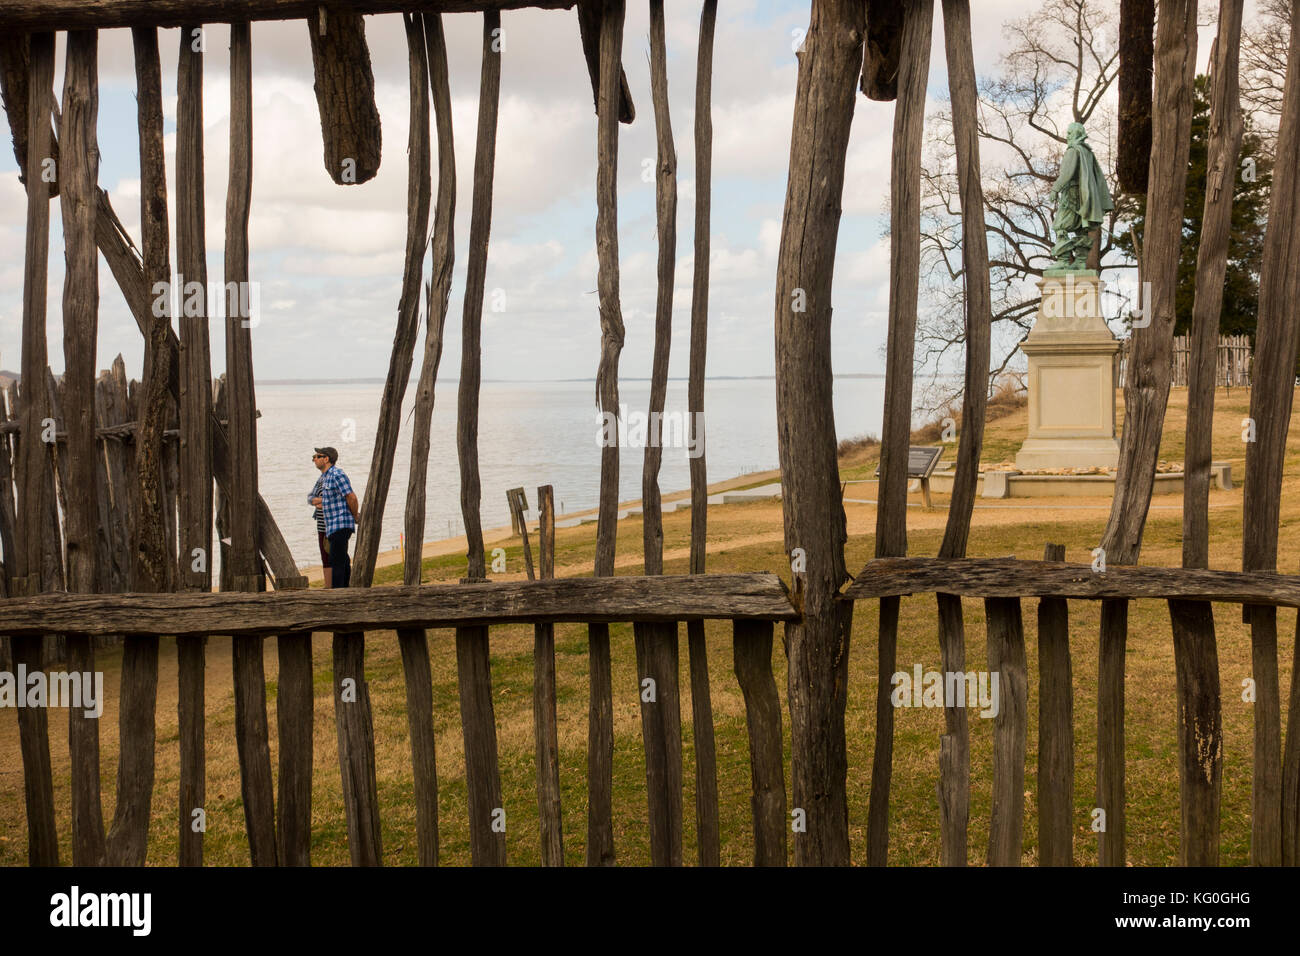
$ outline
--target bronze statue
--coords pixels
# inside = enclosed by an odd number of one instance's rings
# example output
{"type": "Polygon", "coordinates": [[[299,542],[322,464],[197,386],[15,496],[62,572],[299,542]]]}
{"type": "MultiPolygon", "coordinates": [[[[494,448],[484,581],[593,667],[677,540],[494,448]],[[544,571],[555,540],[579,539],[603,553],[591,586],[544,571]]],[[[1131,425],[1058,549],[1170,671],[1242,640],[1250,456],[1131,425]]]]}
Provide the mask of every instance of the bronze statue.
{"type": "Polygon", "coordinates": [[[1087,257],[1091,244],[1091,231],[1103,222],[1106,214],[1115,207],[1099,164],[1086,140],[1086,132],[1082,124],[1073,121],[1067,129],[1067,148],[1062,159],[1059,175],[1049,194],[1057,202],[1052,228],[1056,240],[1052,250],[1055,268],[1083,271],[1087,266],[1087,257]]]}

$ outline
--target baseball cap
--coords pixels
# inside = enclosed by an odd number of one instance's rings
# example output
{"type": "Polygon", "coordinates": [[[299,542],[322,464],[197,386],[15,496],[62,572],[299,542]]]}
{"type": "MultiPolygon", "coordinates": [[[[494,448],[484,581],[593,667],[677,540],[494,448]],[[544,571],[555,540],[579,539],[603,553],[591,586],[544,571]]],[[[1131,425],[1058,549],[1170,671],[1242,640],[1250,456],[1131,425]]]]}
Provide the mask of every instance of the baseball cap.
{"type": "Polygon", "coordinates": [[[338,458],[338,452],[334,447],[328,446],[315,448],[315,453],[327,456],[332,464],[336,463],[338,458]]]}

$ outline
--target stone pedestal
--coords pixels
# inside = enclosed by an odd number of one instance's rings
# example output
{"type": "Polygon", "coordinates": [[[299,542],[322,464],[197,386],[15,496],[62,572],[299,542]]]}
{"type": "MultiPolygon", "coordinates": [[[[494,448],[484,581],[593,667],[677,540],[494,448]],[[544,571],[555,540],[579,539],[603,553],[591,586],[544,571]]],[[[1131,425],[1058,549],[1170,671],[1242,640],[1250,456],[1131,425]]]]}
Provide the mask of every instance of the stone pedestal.
{"type": "Polygon", "coordinates": [[[1016,467],[1023,471],[1063,468],[1116,467],[1119,449],[1115,436],[1115,356],[1120,346],[1103,319],[1100,298],[1103,284],[1094,273],[1049,269],[1039,283],[1042,299],[1034,327],[1020,347],[1028,359],[1029,433],[1016,458],[1016,467]]]}

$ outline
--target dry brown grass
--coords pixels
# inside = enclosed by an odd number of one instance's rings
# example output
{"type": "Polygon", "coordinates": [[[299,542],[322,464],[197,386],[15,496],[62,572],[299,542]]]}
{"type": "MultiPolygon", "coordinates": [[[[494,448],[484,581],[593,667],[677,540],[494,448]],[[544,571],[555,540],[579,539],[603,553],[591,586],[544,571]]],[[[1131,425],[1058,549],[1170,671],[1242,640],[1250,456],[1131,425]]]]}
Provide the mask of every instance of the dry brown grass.
{"type": "MultiPolygon", "coordinates": [[[[1175,674],[1167,608],[1159,601],[1133,603],[1126,667],[1126,762],[1129,859],[1136,864],[1171,865],[1177,861],[1178,797],[1175,674]]],[[[514,864],[539,861],[531,715],[532,632],[525,626],[493,629],[491,658],[509,858],[514,864]]],[[[385,863],[414,864],[416,856],[413,792],[400,657],[391,631],[368,635],[366,667],[373,703],[385,863]]],[[[902,708],[896,714],[891,819],[891,863],[932,866],[940,861],[935,786],[942,712],[902,708]]],[[[1217,609],[1224,733],[1222,862],[1245,865],[1249,858],[1252,707],[1240,700],[1241,683],[1250,673],[1250,640],[1234,605],[1217,609]]],[[[1033,500],[976,504],[969,553],[1037,557],[1047,541],[1066,543],[1068,561],[1088,561],[1106,519],[1108,499],[1033,500]]],[[[248,863],[234,737],[229,640],[215,638],[209,644],[207,682],[207,862],[221,866],[248,863]]],[[[749,772],[743,702],[732,671],[729,627],[710,623],[707,633],[717,743],[723,863],[750,863],[749,772]]],[[[645,785],[634,657],[629,627],[613,628],[615,841],[620,863],[648,862],[645,785]]],[[[567,861],[581,864],[585,831],[587,668],[585,627],[560,626],[556,638],[562,795],[567,861]]],[[[469,862],[462,742],[451,631],[430,632],[439,782],[442,860],[455,865],[469,862]]],[[[850,652],[847,714],[849,814],[854,858],[863,859],[874,734],[877,615],[873,601],[855,610],[850,652]]],[[[1088,826],[1095,782],[1097,605],[1079,601],[1070,604],[1075,696],[1075,862],[1095,862],[1095,839],[1088,826]]],[[[315,649],[316,668],[313,861],[331,866],[348,863],[331,698],[329,637],[320,634],[315,649]]],[[[710,571],[786,571],[779,502],[710,508],[710,571]]],[[[160,665],[157,765],[149,862],[175,861],[178,775],[175,642],[164,641],[160,665]]],[[[26,861],[26,835],[15,711],[0,709],[0,865],[26,861]]],[[[897,668],[939,667],[934,598],[923,594],[902,600],[897,668]]],[[[990,809],[991,721],[972,719],[971,861],[985,857],[990,809]]],[[[1024,608],[1030,682],[1024,862],[1036,860],[1037,641],[1033,601],[1024,608]]],[[[1240,569],[1241,491],[1211,493],[1211,564],[1215,568],[1240,569]]],[[[1176,565],[1180,559],[1181,516],[1177,497],[1155,499],[1141,559],[1145,564],[1176,565]]],[[[101,653],[108,703],[100,725],[105,812],[111,816],[116,766],[119,653],[101,653]]],[[[63,859],[70,859],[70,775],[65,714],[51,713],[51,746],[63,859]]],[[[1234,460],[1234,478],[1240,483],[1240,423],[1249,394],[1220,392],[1214,434],[1215,458],[1234,460]]],[[[685,857],[694,860],[694,755],[686,649],[682,643],[685,857]]],[[[855,574],[873,554],[874,506],[849,502],[847,564],[855,574]]],[[[908,508],[910,553],[935,554],[945,524],[945,498],[937,495],[935,511],[908,508]]],[[[558,574],[590,573],[594,525],[558,531],[558,574]]],[[[683,573],[687,566],[689,511],[665,515],[666,572],[683,573]]],[[[1281,513],[1285,529],[1300,527],[1300,439],[1291,439],[1281,513]]],[[[980,669],[985,658],[982,602],[966,601],[968,667],[980,669]]],[[[640,571],[641,522],[633,518],[619,525],[619,572],[640,571]]],[[[1024,433],[1023,408],[989,424],[985,452],[1018,441],[1024,433]]],[[[1162,455],[1181,456],[1186,392],[1175,390],[1162,455]]],[[[1283,698],[1290,686],[1294,640],[1286,614],[1279,643],[1283,698]]],[[[427,580],[455,580],[464,560],[455,554],[426,561],[427,580]]],[[[267,641],[266,666],[273,755],[276,665],[274,641],[267,641]]],[[[1298,535],[1282,533],[1279,568],[1292,571],[1300,561],[1298,535]]],[[[785,657],[778,639],[772,662],[785,701],[785,657]]],[[[511,568],[520,566],[517,543],[507,550],[511,568]]]]}

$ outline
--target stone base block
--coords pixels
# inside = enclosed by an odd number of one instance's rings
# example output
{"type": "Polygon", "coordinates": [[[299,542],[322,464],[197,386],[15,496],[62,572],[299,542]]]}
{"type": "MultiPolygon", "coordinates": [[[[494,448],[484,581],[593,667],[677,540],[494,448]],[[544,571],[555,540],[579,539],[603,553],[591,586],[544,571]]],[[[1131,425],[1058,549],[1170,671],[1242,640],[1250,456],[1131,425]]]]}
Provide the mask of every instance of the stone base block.
{"type": "Polygon", "coordinates": [[[1022,471],[1030,471],[1065,468],[1115,468],[1118,462],[1119,452],[1118,442],[1113,438],[1028,438],[1015,458],[1016,468],[1022,471]]]}

